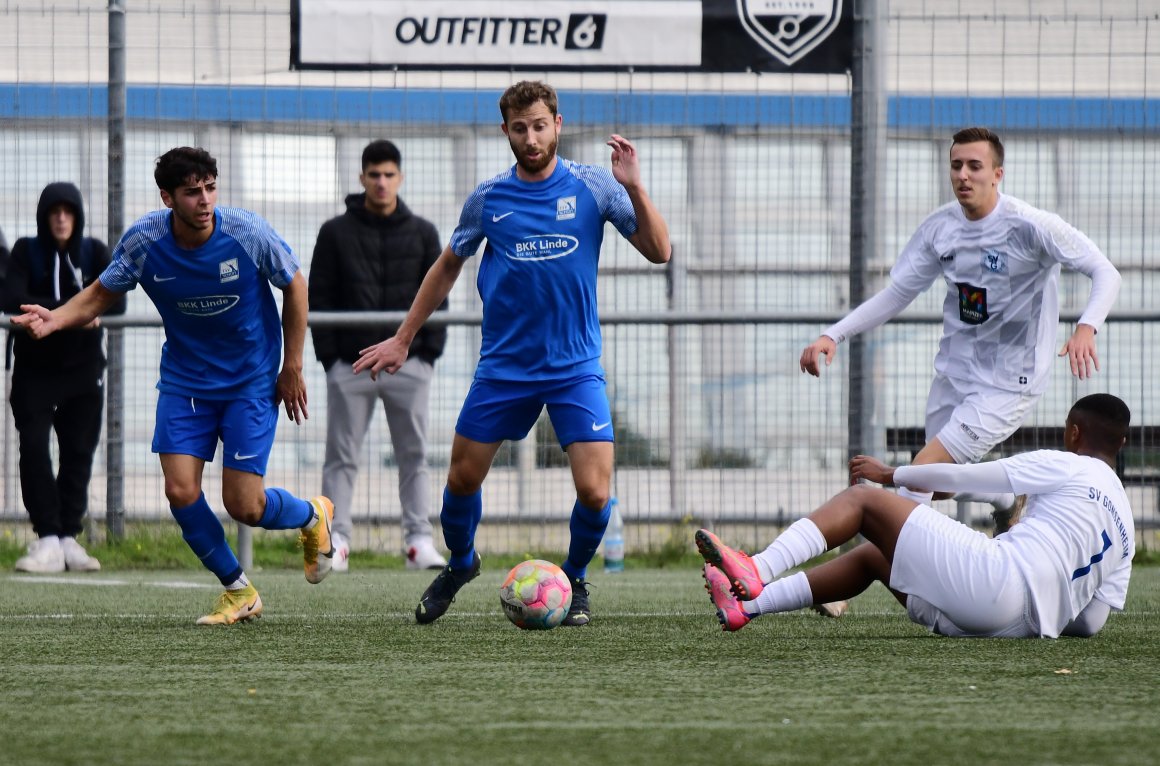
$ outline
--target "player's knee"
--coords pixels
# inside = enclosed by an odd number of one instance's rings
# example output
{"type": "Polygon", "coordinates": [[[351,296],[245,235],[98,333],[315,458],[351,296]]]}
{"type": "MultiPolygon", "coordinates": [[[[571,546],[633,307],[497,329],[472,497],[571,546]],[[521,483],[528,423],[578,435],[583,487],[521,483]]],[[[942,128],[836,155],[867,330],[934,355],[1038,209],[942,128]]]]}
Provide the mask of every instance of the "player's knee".
{"type": "Polygon", "coordinates": [[[167,479],[165,483],[165,494],[171,508],[185,508],[197,502],[201,494],[201,488],[196,483],[167,479]]]}
{"type": "Polygon", "coordinates": [[[447,488],[453,494],[463,496],[475,494],[480,491],[482,484],[481,480],[465,472],[456,471],[454,468],[448,473],[447,488]]]}
{"type": "Polygon", "coordinates": [[[239,522],[251,526],[257,526],[261,520],[263,515],[262,503],[256,498],[243,497],[226,493],[223,497],[223,504],[230,517],[239,522]]]}
{"type": "Polygon", "coordinates": [[[587,488],[577,488],[577,498],[581,506],[596,511],[602,510],[609,502],[611,498],[610,494],[606,489],[602,490],[587,488]]]}

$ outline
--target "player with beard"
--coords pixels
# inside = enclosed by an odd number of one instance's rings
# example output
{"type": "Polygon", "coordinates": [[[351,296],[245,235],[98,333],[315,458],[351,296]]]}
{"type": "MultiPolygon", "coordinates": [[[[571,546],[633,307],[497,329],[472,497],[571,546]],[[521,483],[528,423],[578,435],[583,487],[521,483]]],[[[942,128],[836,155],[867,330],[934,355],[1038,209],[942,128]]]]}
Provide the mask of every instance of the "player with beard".
{"type": "Polygon", "coordinates": [[[440,517],[450,561],[424,593],[415,613],[419,623],[431,623],[445,613],[458,590],[480,572],[480,558],[474,547],[475,532],[482,515],[481,486],[503,441],[525,438],[545,406],[569,462],[577,494],[570,521],[571,540],[563,568],[573,583],[573,602],[563,625],[587,625],[591,617],[585,571],[602,539],[610,513],[614,432],[601,363],[601,338],[596,299],[597,269],[605,221],[610,222],[651,263],[666,264],[671,254],[667,225],[645,191],[637,151],[630,141],[614,133],[609,140],[612,169],[578,164],[555,154],[563,122],[555,91],[545,83],[522,81],[506,90],[499,102],[503,126],[517,164],[478,186],[466,201],[452,239],[425,278],[405,320],[393,337],[362,351],[354,372],[394,373],[405,363],[411,342],[428,317],[447,298],[465,263],[486,240],[476,282],[483,306],[481,354],[474,378],[458,419],[440,517]]]}

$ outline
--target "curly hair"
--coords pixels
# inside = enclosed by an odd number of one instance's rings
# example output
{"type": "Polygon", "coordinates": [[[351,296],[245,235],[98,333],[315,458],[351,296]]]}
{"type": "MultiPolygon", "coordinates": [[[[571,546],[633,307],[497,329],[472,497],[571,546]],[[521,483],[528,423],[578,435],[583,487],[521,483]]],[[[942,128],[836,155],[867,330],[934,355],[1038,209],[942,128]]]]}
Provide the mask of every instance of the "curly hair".
{"type": "Polygon", "coordinates": [[[538,101],[543,102],[554,118],[558,111],[558,100],[556,92],[551,86],[539,81],[531,81],[525,80],[512,85],[504,92],[499,101],[499,106],[505,125],[508,121],[509,115],[512,111],[521,112],[527,110],[538,101]]]}
{"type": "Polygon", "coordinates": [[[157,158],[154,173],[155,182],[160,190],[173,194],[178,187],[191,180],[195,182],[217,178],[218,174],[217,161],[204,148],[178,147],[170,150],[157,158]]]}

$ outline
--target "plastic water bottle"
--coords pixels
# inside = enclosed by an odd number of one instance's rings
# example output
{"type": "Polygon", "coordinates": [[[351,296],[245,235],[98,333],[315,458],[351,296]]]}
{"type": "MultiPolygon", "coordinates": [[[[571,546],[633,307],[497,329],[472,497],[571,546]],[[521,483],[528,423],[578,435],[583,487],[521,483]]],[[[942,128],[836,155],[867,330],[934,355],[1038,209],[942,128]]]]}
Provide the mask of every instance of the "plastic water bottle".
{"type": "Polygon", "coordinates": [[[604,538],[604,572],[609,573],[615,573],[622,572],[624,568],[624,524],[617,499],[613,497],[610,502],[611,509],[609,521],[604,538]]]}

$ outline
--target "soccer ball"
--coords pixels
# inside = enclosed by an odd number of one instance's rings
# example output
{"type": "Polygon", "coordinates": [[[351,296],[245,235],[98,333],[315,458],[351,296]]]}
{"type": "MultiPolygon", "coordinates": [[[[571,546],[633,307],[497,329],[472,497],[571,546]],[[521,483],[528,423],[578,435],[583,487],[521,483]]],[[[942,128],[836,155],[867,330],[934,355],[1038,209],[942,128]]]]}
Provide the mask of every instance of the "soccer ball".
{"type": "Polygon", "coordinates": [[[558,626],[566,617],[572,601],[572,587],[567,576],[559,566],[545,560],[531,559],[518,564],[509,572],[500,588],[500,599],[503,610],[508,619],[519,628],[529,630],[546,630],[558,626]]]}

